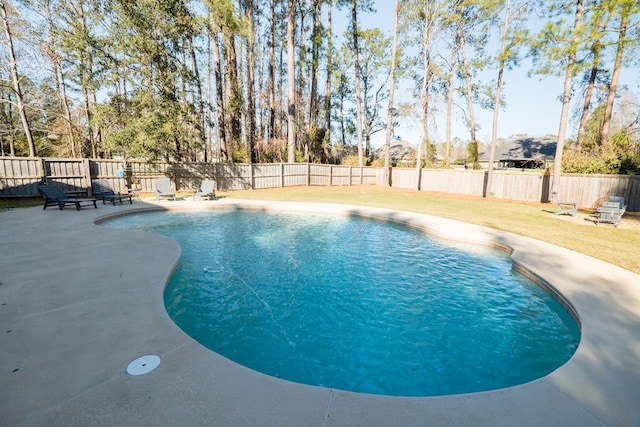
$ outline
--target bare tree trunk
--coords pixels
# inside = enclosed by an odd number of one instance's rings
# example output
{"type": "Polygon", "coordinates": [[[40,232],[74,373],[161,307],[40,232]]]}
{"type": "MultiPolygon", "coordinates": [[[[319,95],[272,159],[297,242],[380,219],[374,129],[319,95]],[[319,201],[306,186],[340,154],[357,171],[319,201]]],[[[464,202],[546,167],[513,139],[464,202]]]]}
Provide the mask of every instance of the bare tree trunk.
{"type": "Polygon", "coordinates": [[[54,72],[56,75],[56,86],[59,87],[59,95],[68,135],[68,141],[70,145],[72,158],[77,156],[75,140],[75,134],[66,90],[65,76],[61,66],[57,61],[54,67],[54,72]]]}
{"type": "Polygon", "coordinates": [[[466,94],[469,117],[470,138],[472,142],[476,142],[476,127],[474,111],[473,104],[473,95],[470,68],[466,54],[464,32],[460,30],[460,47],[463,64],[465,78],[466,88],[466,94]]]}
{"type": "Polygon", "coordinates": [[[583,11],[583,0],[577,0],[573,32],[566,69],[563,96],[561,115],[558,138],[554,160],[554,169],[552,182],[551,197],[551,201],[557,201],[559,191],[562,168],[562,158],[564,149],[571,96],[572,80],[574,73],[574,67],[576,56],[578,37],[578,30],[581,22],[583,11]]]}
{"type": "Polygon", "coordinates": [[[276,32],[275,9],[275,0],[270,0],[270,12],[269,53],[268,78],[267,85],[269,114],[267,135],[269,140],[273,140],[275,137],[276,109],[275,82],[275,38],[276,32]]]}
{"type": "Polygon", "coordinates": [[[619,79],[624,51],[626,34],[629,21],[629,17],[631,6],[631,2],[623,2],[620,18],[619,34],[615,61],[605,109],[603,122],[600,135],[601,145],[604,146],[608,145],[610,134],[610,126],[614,102],[618,86],[619,79]]]}
{"type": "Polygon", "coordinates": [[[194,75],[194,82],[196,95],[197,99],[194,103],[197,109],[196,113],[199,117],[199,125],[200,129],[197,130],[197,134],[203,143],[202,147],[204,160],[205,162],[207,161],[206,140],[205,129],[206,125],[205,104],[203,97],[202,80],[201,82],[198,64],[194,48],[193,37],[190,35],[187,41],[189,45],[189,53],[191,65],[194,75]]]}
{"type": "Polygon", "coordinates": [[[227,119],[227,149],[230,151],[229,156],[230,160],[234,159],[231,150],[237,149],[238,145],[241,141],[241,118],[240,114],[242,109],[242,96],[238,74],[237,54],[236,51],[234,34],[223,33],[225,48],[225,85],[226,105],[227,111],[225,115],[227,119]],[[232,147],[228,147],[230,143],[232,147]]]}
{"type": "Polygon", "coordinates": [[[577,139],[577,146],[579,149],[583,145],[585,136],[585,132],[590,110],[591,101],[593,94],[597,77],[598,71],[598,67],[597,62],[594,57],[594,64],[590,72],[589,79],[585,93],[581,116],[579,124],[577,139]]]}
{"type": "MultiPolygon", "coordinates": [[[[204,118],[205,120],[205,162],[213,159],[207,154],[210,152],[213,145],[212,119],[211,115],[212,111],[211,107],[213,102],[212,97],[212,75],[213,71],[212,56],[212,50],[211,43],[212,45],[211,35],[209,34],[207,41],[207,49],[206,56],[207,54],[206,81],[206,97],[204,118]]],[[[213,156],[212,152],[210,156],[213,156]]]]}
{"type": "MultiPolygon", "coordinates": [[[[80,84],[83,96],[83,100],[87,122],[87,128],[92,158],[97,158],[97,143],[101,136],[99,130],[95,135],[93,127],[92,100],[95,106],[95,91],[89,87],[93,78],[93,64],[91,47],[88,40],[86,40],[86,45],[84,49],[84,54],[85,58],[81,60],[80,84]]],[[[83,36],[88,37],[89,31],[86,21],[86,17],[82,2],[78,4],[78,10],[83,36]]]]}
{"type": "Polygon", "coordinates": [[[428,122],[429,112],[429,87],[432,77],[431,50],[431,42],[433,21],[429,13],[424,13],[424,19],[425,33],[422,39],[422,52],[424,67],[424,71],[421,90],[421,105],[420,116],[422,128],[422,138],[418,144],[416,164],[416,174],[415,189],[419,191],[421,187],[422,153],[422,145],[430,145],[429,138],[429,126],[428,122]]]}
{"type": "Polygon", "coordinates": [[[28,120],[26,113],[23,96],[20,84],[20,79],[18,71],[13,42],[5,1],[0,1],[0,17],[3,21],[5,34],[6,34],[9,53],[9,64],[11,75],[14,93],[16,97],[16,106],[18,110],[29,148],[29,153],[30,157],[36,157],[36,150],[35,145],[28,120]]]}
{"type": "MultiPolygon", "coordinates": [[[[246,69],[244,65],[245,58],[245,44],[243,38],[239,35],[233,32],[231,38],[235,54],[236,62],[235,68],[236,70],[236,84],[233,85],[234,103],[237,107],[238,128],[234,138],[235,142],[236,151],[244,151],[243,160],[249,162],[250,153],[248,152],[247,133],[248,126],[247,113],[247,109],[245,101],[245,92],[244,87],[246,83],[246,69]],[[239,48],[236,44],[236,39],[240,39],[239,48]]],[[[240,4],[242,0],[237,0],[240,4]]]]}
{"type": "MultiPolygon", "coordinates": [[[[297,74],[298,72],[295,95],[296,115],[297,144],[297,148],[302,150],[305,160],[308,161],[309,157],[309,123],[305,127],[305,122],[308,118],[308,114],[304,114],[308,111],[307,105],[308,97],[302,97],[307,84],[304,71],[307,60],[307,47],[306,43],[300,43],[298,47],[297,74]]],[[[306,34],[305,13],[300,10],[300,22],[297,28],[300,32],[294,38],[298,40],[307,40],[306,34]]]]}
{"type": "Polygon", "coordinates": [[[248,17],[249,25],[248,35],[246,48],[247,50],[247,115],[248,120],[247,143],[249,151],[249,160],[252,164],[257,162],[256,142],[256,123],[255,92],[255,45],[254,47],[255,36],[254,7],[253,0],[247,0],[246,7],[246,12],[248,17]]]}
{"type": "MultiPolygon", "coordinates": [[[[278,85],[276,105],[277,105],[276,114],[276,128],[275,132],[279,139],[285,139],[285,130],[288,126],[287,121],[287,108],[285,104],[285,88],[286,90],[285,79],[289,77],[283,72],[278,72],[278,85]]],[[[284,71],[285,67],[285,51],[284,47],[287,43],[280,43],[278,53],[278,65],[277,69],[284,71]]]]}
{"type": "Polygon", "coordinates": [[[361,98],[360,75],[359,55],[357,17],[357,7],[356,9],[357,0],[352,0],[351,17],[351,21],[353,41],[354,67],[354,72],[356,95],[357,128],[358,161],[361,168],[363,165],[363,150],[362,111],[361,98]]]}
{"type": "Polygon", "coordinates": [[[214,33],[213,38],[213,51],[214,67],[216,91],[217,105],[217,119],[219,139],[219,148],[222,161],[226,162],[230,160],[230,155],[227,144],[227,125],[224,90],[223,76],[219,43],[217,33],[214,33]]]}
{"type": "Polygon", "coordinates": [[[327,0],[328,9],[327,12],[327,71],[325,91],[325,122],[326,132],[325,141],[330,144],[331,138],[331,111],[332,77],[333,70],[332,69],[332,57],[333,53],[332,36],[332,4],[334,0],[327,0]]]}
{"type": "Polygon", "coordinates": [[[501,50],[499,70],[494,101],[494,110],[492,126],[492,133],[488,171],[486,185],[483,196],[488,197],[492,195],[493,175],[497,134],[498,116],[500,107],[502,83],[504,71],[504,63],[505,61],[503,57],[505,51],[506,45],[510,12],[511,0],[507,0],[505,15],[504,25],[501,42],[501,50]]]}
{"type": "MultiPolygon", "coordinates": [[[[257,93],[255,104],[256,114],[256,144],[265,139],[264,102],[263,96],[264,92],[263,88],[264,80],[264,59],[265,47],[262,43],[262,39],[259,34],[262,34],[261,22],[260,19],[256,19],[254,24],[255,26],[254,34],[258,35],[255,44],[255,62],[257,93]]],[[[258,147],[255,147],[256,155],[256,162],[259,162],[258,156],[259,152],[258,147]]],[[[257,13],[257,8],[254,7],[254,12],[257,13]]]]}
{"type": "Polygon", "coordinates": [[[396,0],[394,18],[394,27],[392,53],[390,76],[390,84],[389,101],[387,119],[387,125],[385,143],[384,180],[384,184],[388,186],[392,185],[391,179],[390,160],[390,150],[393,122],[394,97],[395,87],[395,73],[397,57],[398,22],[400,7],[400,0],[396,0]]]}
{"type": "Polygon", "coordinates": [[[50,1],[46,0],[44,5],[46,8],[46,18],[49,34],[49,40],[50,46],[47,46],[47,53],[51,62],[56,92],[59,99],[61,109],[65,122],[65,126],[68,134],[67,139],[72,157],[76,157],[76,153],[73,128],[72,119],[66,92],[66,85],[63,71],[60,63],[60,59],[54,50],[56,39],[54,22],[51,11],[51,6],[50,1]]]}
{"type": "Polygon", "coordinates": [[[370,144],[371,124],[368,115],[369,108],[367,96],[362,96],[362,124],[363,132],[362,130],[363,138],[363,149],[364,155],[368,160],[370,153],[370,144]]]}
{"type": "Polygon", "coordinates": [[[583,146],[585,135],[585,131],[589,115],[592,97],[599,71],[601,54],[603,47],[601,40],[606,30],[608,18],[602,19],[602,15],[599,10],[593,20],[597,25],[598,29],[593,34],[594,38],[590,49],[592,54],[591,65],[591,69],[585,93],[584,99],[577,137],[577,147],[579,148],[583,146]]]}
{"type": "MultiPolygon", "coordinates": [[[[12,112],[15,104],[10,100],[13,92],[12,89],[5,90],[5,87],[0,86],[0,99],[7,101],[3,103],[0,103],[0,123],[4,123],[8,124],[12,122],[12,112]]],[[[15,155],[15,151],[14,143],[15,137],[14,132],[10,132],[6,138],[0,133],[0,156],[5,155],[6,144],[8,141],[9,149],[9,156],[14,157],[15,155]]]]}
{"type": "Polygon", "coordinates": [[[87,126],[88,138],[90,146],[92,158],[96,158],[97,154],[93,134],[93,129],[91,125],[92,117],[90,106],[89,97],[88,91],[86,87],[86,80],[81,75],[80,80],[81,90],[83,98],[83,104],[87,121],[87,126]]]}
{"type": "Polygon", "coordinates": [[[317,94],[318,90],[318,75],[320,43],[320,13],[318,1],[313,1],[312,8],[312,23],[313,27],[312,32],[312,53],[311,51],[312,60],[310,74],[310,78],[311,82],[310,86],[309,107],[309,129],[311,130],[317,128],[318,104],[317,94]]]}
{"type": "Polygon", "coordinates": [[[446,106],[447,104],[446,123],[445,160],[445,166],[447,167],[451,164],[449,159],[451,148],[451,137],[453,97],[454,91],[454,82],[455,70],[457,63],[457,51],[458,49],[456,40],[454,40],[451,50],[450,63],[450,70],[448,78],[447,87],[446,106]]]}
{"type": "Polygon", "coordinates": [[[295,83],[295,50],[294,35],[295,37],[296,0],[288,0],[287,44],[287,65],[288,87],[287,130],[288,152],[288,163],[295,163],[296,126],[295,83]]]}
{"type": "MultiPolygon", "coordinates": [[[[102,143],[102,131],[101,127],[98,126],[95,130],[95,139],[94,137],[95,144],[96,158],[99,148],[101,151],[102,143]]],[[[98,104],[97,99],[97,95],[95,90],[91,89],[90,91],[91,95],[91,103],[90,108],[95,109],[98,104]]]]}
{"type": "MultiPolygon", "coordinates": [[[[11,101],[13,94],[13,89],[7,87],[6,93],[4,89],[1,85],[0,88],[0,99],[5,99],[9,102],[2,104],[2,116],[3,122],[9,123],[13,123],[14,117],[13,111],[16,104],[11,101]]],[[[9,150],[9,157],[15,157],[16,153],[15,151],[16,135],[14,131],[13,131],[8,134],[9,150]]]]}
{"type": "MultiPolygon", "coordinates": [[[[345,119],[346,121],[345,112],[345,97],[343,91],[339,91],[339,102],[340,122],[339,120],[340,132],[341,144],[344,149],[346,146],[346,132],[345,119]]],[[[342,73],[340,76],[341,83],[346,80],[346,76],[342,73]]]]}

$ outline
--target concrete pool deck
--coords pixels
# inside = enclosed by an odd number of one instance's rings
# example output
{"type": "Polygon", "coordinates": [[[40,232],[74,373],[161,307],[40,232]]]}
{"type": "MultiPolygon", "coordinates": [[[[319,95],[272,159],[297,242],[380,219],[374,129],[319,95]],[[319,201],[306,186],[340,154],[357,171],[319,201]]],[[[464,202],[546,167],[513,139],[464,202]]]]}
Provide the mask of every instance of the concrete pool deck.
{"type": "Polygon", "coordinates": [[[214,201],[137,202],[132,205],[101,205],[79,211],[35,208],[0,211],[0,426],[205,426],[422,426],[640,426],[640,276],[593,258],[524,237],[431,216],[374,208],[336,205],[246,201],[223,199],[214,201]],[[494,391],[441,397],[410,398],[369,395],[293,383],[263,375],[239,365],[201,346],[178,328],[164,310],[163,290],[180,256],[180,248],[174,240],[152,233],[111,229],[93,222],[109,215],[157,207],[172,209],[241,208],[358,215],[403,223],[449,237],[492,244],[512,249],[514,262],[555,287],[563,295],[580,318],[582,337],[577,352],[567,363],[545,377],[526,384],[494,391]],[[158,368],[144,376],[127,375],[127,365],[139,356],[155,354],[162,358],[158,368]]]}

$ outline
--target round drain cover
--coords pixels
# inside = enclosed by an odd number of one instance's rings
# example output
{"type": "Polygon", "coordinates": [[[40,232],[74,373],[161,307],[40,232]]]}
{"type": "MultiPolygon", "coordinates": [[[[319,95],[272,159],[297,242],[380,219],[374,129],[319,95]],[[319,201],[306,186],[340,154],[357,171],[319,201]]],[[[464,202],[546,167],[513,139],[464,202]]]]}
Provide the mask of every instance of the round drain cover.
{"type": "Polygon", "coordinates": [[[133,360],[127,367],[127,373],[130,375],[143,375],[148,373],[154,370],[160,363],[160,357],[156,355],[146,355],[133,360]]]}

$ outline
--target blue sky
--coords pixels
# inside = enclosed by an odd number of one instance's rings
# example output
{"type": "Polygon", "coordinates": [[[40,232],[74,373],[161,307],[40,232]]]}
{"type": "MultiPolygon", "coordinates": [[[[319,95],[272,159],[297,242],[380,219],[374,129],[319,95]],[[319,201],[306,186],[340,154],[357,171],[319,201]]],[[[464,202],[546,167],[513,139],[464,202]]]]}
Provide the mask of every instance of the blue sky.
{"type": "MultiPolygon", "coordinates": [[[[528,77],[529,62],[525,59],[517,69],[505,70],[503,95],[508,105],[499,111],[497,138],[521,134],[532,136],[541,136],[558,133],[561,105],[559,98],[563,90],[564,77],[548,77],[536,76],[528,77]]],[[[358,17],[364,28],[379,27],[391,37],[393,29],[393,21],[395,0],[374,0],[377,12],[358,17]]],[[[490,142],[492,129],[493,110],[485,110],[476,105],[474,110],[480,129],[476,135],[481,142],[490,142]]],[[[418,142],[421,128],[419,121],[415,120],[404,120],[396,131],[397,135],[410,142],[418,142]]],[[[636,69],[625,68],[621,74],[621,84],[625,84],[627,88],[636,94],[640,93],[640,76],[636,69]]],[[[459,109],[455,114],[452,126],[452,137],[458,137],[465,141],[469,140],[469,133],[459,109]]],[[[445,141],[445,114],[436,115],[436,126],[431,125],[431,137],[437,142],[445,141]]],[[[396,88],[395,102],[410,101],[410,94],[400,86],[396,88]]],[[[342,20],[348,18],[349,10],[342,8],[334,11],[336,26],[342,25],[342,20]]],[[[374,146],[382,146],[385,137],[382,132],[373,139],[374,146]]],[[[569,138],[576,133],[576,123],[571,122],[567,134],[569,138]]],[[[486,78],[490,80],[497,78],[497,69],[489,72],[486,78]]],[[[445,109],[443,102],[438,108],[445,109]]]]}

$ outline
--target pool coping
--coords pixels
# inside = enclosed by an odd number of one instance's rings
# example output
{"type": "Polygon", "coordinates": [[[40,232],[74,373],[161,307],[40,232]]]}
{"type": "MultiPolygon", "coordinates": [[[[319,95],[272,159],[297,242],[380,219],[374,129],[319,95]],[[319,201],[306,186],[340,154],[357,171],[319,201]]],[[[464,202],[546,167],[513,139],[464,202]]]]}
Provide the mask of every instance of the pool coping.
{"type": "Polygon", "coordinates": [[[2,212],[0,238],[0,322],[2,326],[0,342],[0,425],[307,425],[314,426],[355,425],[561,425],[565,426],[640,425],[640,409],[636,406],[640,395],[640,275],[572,251],[525,237],[447,219],[396,210],[332,204],[234,200],[227,198],[208,202],[175,201],[137,202],[133,205],[103,206],[79,211],[32,208],[2,212]],[[443,237],[508,248],[516,265],[559,292],[576,312],[581,325],[581,342],[573,358],[544,378],[505,389],[459,395],[417,398],[377,396],[298,384],[259,374],[210,351],[188,337],[171,320],[164,309],[162,292],[180,257],[180,248],[174,240],[152,233],[111,229],[94,224],[109,216],[152,209],[251,209],[353,215],[406,224],[443,237]],[[142,376],[126,375],[126,367],[132,360],[151,353],[162,357],[158,368],[142,376]]]}

